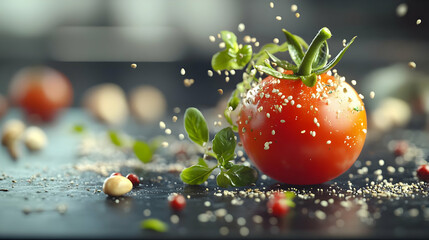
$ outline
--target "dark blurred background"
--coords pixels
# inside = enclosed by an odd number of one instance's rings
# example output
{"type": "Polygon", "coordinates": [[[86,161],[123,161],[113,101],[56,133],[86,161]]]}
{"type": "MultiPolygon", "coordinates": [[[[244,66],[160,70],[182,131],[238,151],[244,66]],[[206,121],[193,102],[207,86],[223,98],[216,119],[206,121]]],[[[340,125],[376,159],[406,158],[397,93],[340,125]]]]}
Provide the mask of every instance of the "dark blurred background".
{"type": "Polygon", "coordinates": [[[276,37],[284,41],[281,29],[285,28],[310,42],[312,38],[321,27],[328,26],[334,36],[329,42],[332,55],[336,55],[342,47],[342,40],[359,36],[337,68],[341,69],[340,74],[359,81],[358,88],[366,84],[363,80],[371,71],[397,63],[407,65],[410,60],[416,62],[417,70],[427,74],[429,63],[429,40],[428,17],[429,1],[383,1],[363,0],[357,1],[327,0],[273,1],[275,7],[271,9],[268,1],[262,0],[138,0],[32,0],[0,0],[0,94],[7,95],[9,83],[14,74],[23,67],[35,65],[46,65],[54,68],[65,74],[71,80],[74,90],[74,106],[79,106],[83,92],[91,86],[104,82],[111,82],[119,85],[127,92],[141,84],[148,84],[159,88],[167,96],[169,110],[179,106],[214,106],[220,97],[215,90],[222,88],[226,91],[232,89],[240,78],[240,73],[233,77],[229,83],[225,83],[224,76],[207,77],[211,57],[218,49],[219,40],[214,43],[209,42],[209,35],[215,35],[222,30],[235,31],[241,43],[244,35],[250,35],[257,38],[261,45],[271,42],[276,37]],[[400,3],[406,3],[408,10],[404,16],[398,17],[396,9],[400,3]],[[195,78],[195,84],[187,89],[183,84],[183,78],[195,78]],[[291,9],[291,4],[297,4],[300,17],[296,18],[291,9]],[[245,23],[245,32],[237,32],[238,23],[245,23]],[[186,69],[185,77],[179,74],[182,67],[186,69]],[[139,65],[135,70],[130,67],[131,62],[139,65]],[[420,18],[423,22],[417,26],[415,21],[420,18]],[[276,21],[275,16],[282,16],[282,21],[276,21]]]}

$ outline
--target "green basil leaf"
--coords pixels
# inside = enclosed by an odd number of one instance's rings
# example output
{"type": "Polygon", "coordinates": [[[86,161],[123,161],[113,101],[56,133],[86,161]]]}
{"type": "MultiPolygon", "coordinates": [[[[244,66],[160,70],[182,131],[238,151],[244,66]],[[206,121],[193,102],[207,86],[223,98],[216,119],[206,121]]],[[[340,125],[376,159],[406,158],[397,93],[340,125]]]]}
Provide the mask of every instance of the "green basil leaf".
{"type": "Polygon", "coordinates": [[[186,183],[190,185],[199,185],[203,183],[207,180],[211,173],[217,166],[213,167],[214,168],[209,168],[206,163],[202,164],[200,160],[205,161],[201,159],[200,159],[198,164],[194,165],[190,167],[186,168],[181,172],[180,177],[184,183],[186,183]]]}
{"type": "Polygon", "coordinates": [[[237,64],[241,70],[243,68],[249,63],[250,59],[251,60],[253,52],[252,47],[251,45],[245,45],[240,49],[238,50],[237,55],[237,64]]]}
{"type": "Polygon", "coordinates": [[[213,152],[216,153],[218,161],[222,165],[231,160],[234,159],[236,143],[235,136],[233,131],[231,127],[227,127],[218,132],[215,136],[213,142],[213,152]]]}
{"type": "Polygon", "coordinates": [[[135,141],[133,146],[133,150],[137,158],[144,163],[147,163],[151,161],[153,155],[151,147],[146,143],[142,141],[135,141]]]}
{"type": "Polygon", "coordinates": [[[289,43],[285,42],[281,45],[279,45],[272,43],[267,44],[262,47],[259,52],[254,55],[253,60],[255,61],[255,65],[260,65],[268,58],[267,53],[273,54],[279,52],[284,52],[288,50],[288,44],[289,43]]]}
{"type": "Polygon", "coordinates": [[[187,109],[184,116],[185,120],[184,121],[185,129],[190,139],[201,146],[203,146],[203,144],[208,142],[209,138],[209,134],[207,124],[205,119],[201,112],[197,109],[192,107],[187,109]]]}
{"type": "Polygon", "coordinates": [[[313,71],[320,69],[324,67],[328,61],[329,57],[329,50],[328,46],[327,41],[324,41],[322,45],[319,49],[319,50],[316,54],[315,58],[312,63],[312,67],[313,71]]]}
{"type": "Polygon", "coordinates": [[[256,182],[257,178],[257,171],[253,168],[241,165],[234,165],[227,171],[224,173],[229,177],[231,184],[231,186],[238,187],[247,186],[251,184],[256,182]]]}
{"type": "Polygon", "coordinates": [[[224,116],[228,123],[232,126],[234,131],[236,130],[233,128],[238,128],[233,122],[231,118],[231,112],[236,109],[240,102],[240,92],[238,89],[234,90],[228,102],[227,107],[224,111],[224,116]]]}
{"type": "Polygon", "coordinates": [[[212,67],[212,69],[216,71],[221,70],[228,70],[237,69],[241,69],[243,68],[239,66],[237,62],[237,59],[233,57],[231,57],[228,50],[224,50],[224,51],[219,52],[214,55],[213,55],[211,63],[212,67]]]}
{"type": "Polygon", "coordinates": [[[286,37],[288,43],[288,47],[289,53],[292,59],[298,67],[300,65],[304,56],[304,53],[301,45],[299,40],[297,40],[296,36],[287,31],[288,30],[283,29],[283,31],[286,37]]]}
{"type": "Polygon", "coordinates": [[[317,75],[319,75],[327,71],[335,66],[341,59],[346,51],[354,41],[356,37],[356,36],[351,39],[351,40],[339,53],[335,58],[331,60],[328,64],[321,69],[318,70],[314,72],[317,75]]]}
{"type": "Polygon", "coordinates": [[[208,169],[208,166],[204,159],[203,158],[199,158],[198,163],[197,165],[204,166],[202,167],[207,167],[208,169]]]}
{"type": "Polygon", "coordinates": [[[123,145],[123,141],[122,140],[119,136],[119,135],[116,131],[110,130],[108,133],[109,136],[112,143],[117,146],[120,147],[123,145]]]}
{"type": "Polygon", "coordinates": [[[309,87],[313,87],[316,84],[317,80],[317,75],[314,73],[310,74],[312,75],[305,76],[301,76],[301,79],[304,84],[309,87]]]}
{"type": "Polygon", "coordinates": [[[226,188],[230,186],[231,186],[231,180],[228,175],[224,172],[222,172],[224,171],[220,172],[216,178],[217,185],[220,187],[226,188]]]}
{"type": "Polygon", "coordinates": [[[234,50],[236,53],[238,49],[237,39],[236,35],[232,32],[228,31],[221,31],[221,37],[222,39],[225,43],[227,49],[229,48],[234,50]]]}
{"type": "Polygon", "coordinates": [[[275,70],[271,67],[264,66],[260,65],[255,66],[255,67],[257,70],[265,73],[279,79],[280,79],[299,80],[300,78],[299,76],[286,74],[281,73],[275,70]]]}
{"type": "Polygon", "coordinates": [[[150,218],[145,220],[140,223],[142,229],[146,229],[151,230],[158,232],[164,232],[168,231],[168,225],[162,221],[158,219],[152,218],[150,218]]]}

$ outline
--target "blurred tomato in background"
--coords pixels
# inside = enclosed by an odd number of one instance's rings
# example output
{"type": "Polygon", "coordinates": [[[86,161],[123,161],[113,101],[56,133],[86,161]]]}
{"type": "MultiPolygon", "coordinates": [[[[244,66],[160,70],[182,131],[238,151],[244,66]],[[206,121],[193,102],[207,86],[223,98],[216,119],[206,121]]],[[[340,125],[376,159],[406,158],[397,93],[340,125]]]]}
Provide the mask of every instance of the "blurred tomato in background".
{"type": "Polygon", "coordinates": [[[9,96],[12,104],[21,108],[24,112],[28,120],[35,122],[48,122],[54,120],[60,110],[71,105],[73,98],[73,90],[70,82],[68,78],[57,70],[44,66],[38,66],[36,67],[28,67],[18,71],[12,79],[9,90],[9,96]]]}

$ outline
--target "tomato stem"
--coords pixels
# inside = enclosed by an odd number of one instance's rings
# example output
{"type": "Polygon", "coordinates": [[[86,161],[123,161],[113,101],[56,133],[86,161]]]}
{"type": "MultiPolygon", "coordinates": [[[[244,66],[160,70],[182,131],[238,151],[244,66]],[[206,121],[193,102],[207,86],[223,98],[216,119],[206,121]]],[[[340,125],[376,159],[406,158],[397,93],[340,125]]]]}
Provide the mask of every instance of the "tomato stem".
{"type": "Polygon", "coordinates": [[[327,39],[331,38],[332,35],[330,31],[327,27],[323,27],[314,38],[305,54],[301,63],[298,68],[297,75],[306,76],[310,75],[312,70],[312,65],[315,58],[319,50],[322,45],[327,39]]]}

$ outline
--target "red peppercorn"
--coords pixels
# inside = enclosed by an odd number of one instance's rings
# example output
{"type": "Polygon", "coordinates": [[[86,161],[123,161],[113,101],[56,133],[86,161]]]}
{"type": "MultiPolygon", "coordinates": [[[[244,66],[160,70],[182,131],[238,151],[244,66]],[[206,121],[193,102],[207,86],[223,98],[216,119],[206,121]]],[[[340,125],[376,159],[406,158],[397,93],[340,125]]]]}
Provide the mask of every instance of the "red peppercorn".
{"type": "Polygon", "coordinates": [[[269,213],[274,216],[278,217],[282,217],[288,214],[289,210],[290,207],[288,206],[286,198],[284,194],[279,193],[275,193],[274,196],[275,197],[270,198],[268,202],[267,203],[267,208],[269,213]]]}
{"type": "Polygon", "coordinates": [[[112,173],[110,176],[110,177],[117,176],[122,176],[122,174],[118,172],[114,172],[116,173],[112,173]]]}
{"type": "Polygon", "coordinates": [[[429,165],[421,165],[417,170],[417,175],[420,180],[424,181],[429,182],[429,165]]]}
{"type": "Polygon", "coordinates": [[[172,209],[176,211],[180,211],[184,209],[186,205],[186,201],[183,195],[179,194],[174,194],[169,197],[169,204],[172,209]]]}
{"type": "Polygon", "coordinates": [[[139,177],[136,175],[131,173],[127,175],[126,178],[127,178],[132,182],[134,187],[135,187],[139,186],[140,182],[139,177]]]}

